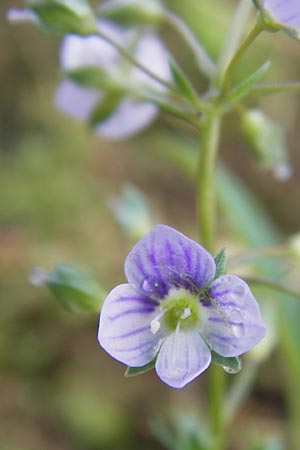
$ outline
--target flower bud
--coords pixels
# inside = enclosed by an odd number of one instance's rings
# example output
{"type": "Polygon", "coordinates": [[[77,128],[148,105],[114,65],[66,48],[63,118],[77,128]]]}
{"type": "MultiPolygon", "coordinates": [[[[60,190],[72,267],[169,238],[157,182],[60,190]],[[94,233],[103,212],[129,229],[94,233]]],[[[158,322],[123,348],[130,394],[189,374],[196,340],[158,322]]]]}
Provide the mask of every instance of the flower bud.
{"type": "Polygon", "coordinates": [[[30,283],[35,286],[40,286],[44,285],[48,287],[51,292],[64,307],[73,312],[99,313],[104,297],[105,299],[106,294],[100,286],[88,272],[79,269],[62,263],[60,263],[55,265],[53,271],[48,273],[41,268],[34,268],[29,277],[30,283]]]}
{"type": "Polygon", "coordinates": [[[241,131],[243,136],[248,144],[257,163],[264,169],[271,170],[274,176],[279,180],[285,180],[291,177],[291,169],[289,165],[284,131],[281,126],[269,118],[261,111],[254,109],[252,110],[244,111],[241,116],[241,131]]]}

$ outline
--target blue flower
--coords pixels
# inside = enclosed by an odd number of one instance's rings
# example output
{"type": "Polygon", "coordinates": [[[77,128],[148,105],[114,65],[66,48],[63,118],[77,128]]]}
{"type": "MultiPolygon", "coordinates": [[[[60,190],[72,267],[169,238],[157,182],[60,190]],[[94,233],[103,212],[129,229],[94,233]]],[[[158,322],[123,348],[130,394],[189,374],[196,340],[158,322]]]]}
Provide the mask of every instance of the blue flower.
{"type": "Polygon", "coordinates": [[[285,32],[294,38],[298,40],[300,39],[300,4],[299,0],[253,0],[256,6],[261,12],[263,18],[265,22],[271,29],[275,30],[281,30],[285,32]]]}
{"type": "MultiPolygon", "coordinates": [[[[141,86],[159,91],[164,88],[137,68],[124,63],[117,50],[111,45],[98,36],[90,36],[68,35],[63,39],[60,52],[60,63],[63,70],[68,71],[91,67],[97,67],[105,70],[110,78],[119,82],[126,87],[134,90],[137,86],[141,86]]],[[[159,111],[155,105],[138,101],[125,95],[119,102],[111,114],[95,127],[96,133],[107,139],[113,140],[124,139],[141,131],[152,123],[159,111]]],[[[69,79],[65,79],[59,84],[55,97],[55,103],[58,109],[79,120],[88,120],[90,116],[103,98],[103,102],[107,101],[103,91],[82,86],[69,79]]],[[[167,60],[167,52],[161,42],[152,32],[148,31],[139,37],[133,52],[136,59],[147,68],[162,78],[168,80],[170,76],[167,60]]],[[[120,45],[125,46],[133,40],[132,30],[126,30],[106,20],[99,20],[98,26],[100,30],[120,45]]]]}
{"type": "Polygon", "coordinates": [[[211,361],[211,349],[225,357],[237,356],[251,349],[265,337],[265,325],[261,317],[259,307],[248,286],[242,279],[233,275],[225,275],[215,278],[216,268],[214,258],[200,245],[174,229],[164,225],[157,225],[134,246],[125,261],[125,272],[128,282],[114,288],[105,299],[100,317],[98,338],[100,344],[112,357],[131,367],[140,367],[147,364],[156,358],[155,368],[159,378],[173,388],[181,388],[207,369],[211,361]]]}

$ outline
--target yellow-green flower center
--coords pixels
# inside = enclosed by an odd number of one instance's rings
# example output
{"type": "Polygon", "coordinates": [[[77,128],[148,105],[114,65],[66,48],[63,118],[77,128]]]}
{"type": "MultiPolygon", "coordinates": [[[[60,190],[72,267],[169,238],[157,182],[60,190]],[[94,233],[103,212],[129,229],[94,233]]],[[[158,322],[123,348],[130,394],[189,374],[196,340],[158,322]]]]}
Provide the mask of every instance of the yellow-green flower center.
{"type": "Polygon", "coordinates": [[[184,289],[174,289],[169,292],[167,297],[161,301],[160,311],[151,324],[151,330],[154,335],[162,325],[171,331],[177,330],[176,329],[179,324],[180,329],[189,329],[198,325],[201,319],[200,310],[200,303],[198,298],[184,289]]]}

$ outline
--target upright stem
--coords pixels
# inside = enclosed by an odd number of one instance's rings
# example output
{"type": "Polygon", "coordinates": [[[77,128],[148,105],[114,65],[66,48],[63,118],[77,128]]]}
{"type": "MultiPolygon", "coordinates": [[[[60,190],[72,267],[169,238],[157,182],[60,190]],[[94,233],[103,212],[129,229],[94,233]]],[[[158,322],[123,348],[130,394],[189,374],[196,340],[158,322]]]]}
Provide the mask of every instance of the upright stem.
{"type": "Polygon", "coordinates": [[[233,72],[237,64],[248,48],[251,44],[260,34],[264,29],[263,24],[257,21],[255,25],[246,37],[232,58],[223,74],[222,78],[219,82],[219,86],[223,95],[223,96],[227,94],[230,84],[233,72]]]}
{"type": "Polygon", "coordinates": [[[221,117],[219,112],[212,108],[203,118],[200,125],[200,151],[198,172],[197,181],[197,205],[198,221],[200,229],[200,234],[202,243],[210,252],[214,253],[215,237],[215,217],[216,213],[215,196],[215,165],[219,141],[221,117]]]}

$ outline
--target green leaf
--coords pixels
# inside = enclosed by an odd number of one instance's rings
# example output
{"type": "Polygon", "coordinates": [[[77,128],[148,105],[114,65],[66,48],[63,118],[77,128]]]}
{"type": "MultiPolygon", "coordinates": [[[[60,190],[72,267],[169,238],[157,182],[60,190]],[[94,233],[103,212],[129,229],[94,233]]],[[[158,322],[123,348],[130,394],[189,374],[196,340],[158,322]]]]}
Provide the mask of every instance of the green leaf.
{"type": "Polygon", "coordinates": [[[269,68],[271,64],[271,61],[266,61],[262,66],[253,73],[247,78],[230,91],[226,99],[227,103],[231,104],[235,103],[240,100],[248,94],[251,90],[254,84],[255,84],[262,78],[265,73],[269,68]]]}
{"type": "Polygon", "coordinates": [[[151,370],[155,367],[156,357],[152,360],[152,361],[145,365],[140,367],[127,367],[126,371],[125,372],[125,377],[130,377],[139,375],[151,370]]]}
{"type": "Polygon", "coordinates": [[[106,93],[101,99],[92,112],[89,118],[89,122],[92,127],[95,127],[100,124],[108,118],[114,111],[118,105],[123,95],[123,94],[118,91],[114,92],[106,93]]]}
{"type": "Polygon", "coordinates": [[[90,273],[72,266],[62,263],[57,263],[52,272],[47,273],[38,268],[34,270],[30,277],[30,281],[35,285],[46,285],[62,305],[70,311],[75,312],[99,313],[101,306],[106,295],[106,293],[94,279],[90,273]]]}
{"type": "Polygon", "coordinates": [[[216,256],[214,256],[214,260],[216,265],[216,268],[215,279],[219,278],[222,275],[226,273],[226,252],[225,248],[224,248],[220,250],[216,256]]]}
{"type": "Polygon", "coordinates": [[[85,66],[66,72],[67,76],[80,85],[84,87],[92,88],[97,89],[108,89],[109,87],[114,86],[111,75],[106,70],[99,67],[89,66],[85,66]]]}
{"type": "Polygon", "coordinates": [[[168,60],[168,62],[172,77],[174,83],[180,93],[194,104],[197,100],[197,94],[194,89],[187,77],[174,59],[171,55],[169,55],[168,60]]]}
{"type": "Polygon", "coordinates": [[[236,374],[237,373],[241,370],[242,366],[240,359],[237,357],[224,357],[213,351],[211,352],[212,358],[212,363],[222,366],[225,372],[232,374],[236,374]]]}
{"type": "Polygon", "coordinates": [[[69,33],[86,34],[90,34],[98,30],[95,16],[87,0],[28,0],[28,5],[37,17],[38,25],[44,30],[50,32],[61,34],[69,33]]]}

